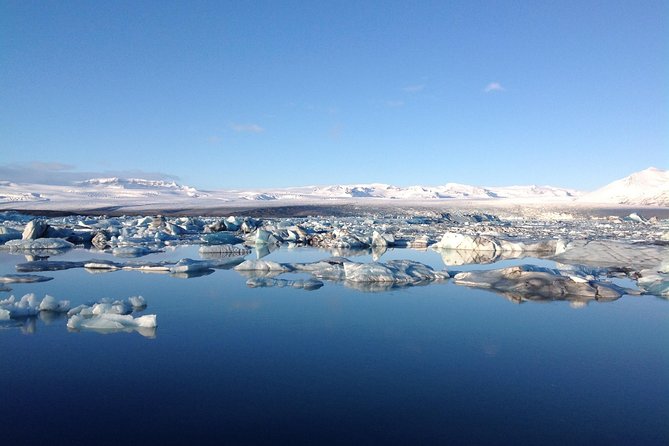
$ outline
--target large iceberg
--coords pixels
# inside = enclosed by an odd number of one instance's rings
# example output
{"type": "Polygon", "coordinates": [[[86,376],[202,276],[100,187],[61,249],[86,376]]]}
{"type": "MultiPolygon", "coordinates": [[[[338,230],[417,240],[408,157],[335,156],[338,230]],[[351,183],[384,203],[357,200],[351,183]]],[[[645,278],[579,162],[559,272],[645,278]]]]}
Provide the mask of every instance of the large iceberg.
{"type": "Polygon", "coordinates": [[[531,242],[515,241],[483,235],[470,235],[452,232],[447,232],[442,236],[441,240],[431,247],[441,249],[448,249],[460,251],[519,253],[528,252],[547,253],[554,254],[562,249],[564,242],[556,240],[545,240],[538,242],[531,242]]]}
{"type": "Polygon", "coordinates": [[[605,301],[618,299],[624,294],[634,293],[634,291],[622,288],[612,283],[603,282],[575,274],[563,275],[559,270],[531,265],[521,265],[512,267],[492,270],[463,272],[455,274],[454,279],[456,284],[473,287],[488,288],[501,293],[515,301],[534,300],[594,300],[605,301]]]}

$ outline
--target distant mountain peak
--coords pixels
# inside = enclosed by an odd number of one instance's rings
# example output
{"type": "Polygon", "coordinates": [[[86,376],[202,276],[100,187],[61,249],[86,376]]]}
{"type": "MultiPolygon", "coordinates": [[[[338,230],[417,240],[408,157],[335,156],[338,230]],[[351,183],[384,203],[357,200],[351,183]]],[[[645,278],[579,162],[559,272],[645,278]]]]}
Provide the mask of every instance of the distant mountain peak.
{"type": "Polygon", "coordinates": [[[654,167],[650,167],[646,169],[632,174],[624,178],[614,181],[603,187],[581,197],[579,201],[585,202],[615,204],[634,205],[641,205],[662,206],[669,207],[669,171],[654,167]]]}

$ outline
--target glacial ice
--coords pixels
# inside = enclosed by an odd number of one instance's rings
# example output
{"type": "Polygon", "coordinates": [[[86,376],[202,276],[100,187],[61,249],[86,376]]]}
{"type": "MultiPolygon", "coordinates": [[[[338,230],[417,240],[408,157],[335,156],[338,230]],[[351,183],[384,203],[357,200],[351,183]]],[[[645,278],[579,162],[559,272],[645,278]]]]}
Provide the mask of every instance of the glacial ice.
{"type": "Polygon", "coordinates": [[[664,245],[612,240],[575,240],[570,242],[565,246],[564,251],[556,256],[556,260],[563,262],[576,262],[589,264],[597,266],[622,267],[639,270],[656,267],[669,258],[669,247],[664,245]]]}
{"type": "Polygon", "coordinates": [[[274,276],[293,271],[308,272],[317,280],[343,281],[346,286],[382,278],[399,285],[408,273],[391,262],[379,261],[389,248],[433,249],[440,254],[445,265],[461,265],[475,263],[490,263],[500,260],[529,256],[561,262],[560,274],[575,282],[585,283],[595,279],[568,270],[569,266],[584,264],[604,269],[599,274],[633,279],[647,294],[666,295],[666,271],[658,266],[669,257],[669,219],[647,218],[640,214],[602,217],[583,213],[568,214],[537,208],[524,209],[520,214],[501,209],[504,215],[496,216],[480,212],[441,212],[436,209],[374,211],[362,216],[275,218],[255,219],[244,217],[213,218],[207,217],[90,217],[72,216],[37,219],[19,214],[0,214],[0,249],[41,256],[55,255],[54,245],[70,249],[74,245],[87,247],[92,244],[107,253],[135,256],[159,251],[170,245],[199,245],[200,260],[164,261],[157,262],[97,260],[60,262],[49,260],[36,260],[16,265],[17,272],[53,271],[71,268],[85,268],[89,272],[118,270],[167,273],[177,278],[209,274],[215,269],[230,268],[238,264],[237,271],[247,276],[274,276]],[[259,260],[280,245],[287,246],[312,246],[328,251],[330,255],[355,256],[371,254],[373,262],[364,266],[349,260],[338,263],[327,259],[313,264],[281,263],[259,260]],[[250,251],[254,247],[257,260],[243,260],[250,251]],[[16,240],[24,232],[37,239],[16,240]]]}
{"type": "Polygon", "coordinates": [[[25,274],[8,274],[0,276],[0,283],[30,283],[43,282],[48,281],[54,279],[51,277],[37,275],[25,274]]]}
{"type": "Polygon", "coordinates": [[[417,283],[422,282],[444,280],[449,278],[448,272],[437,272],[428,266],[418,262],[407,260],[393,260],[384,264],[376,262],[368,263],[361,263],[347,262],[343,264],[345,280],[353,282],[381,282],[404,283],[417,283]]]}
{"type": "Polygon", "coordinates": [[[202,241],[210,245],[234,245],[242,243],[244,240],[236,235],[232,232],[216,232],[214,233],[204,234],[200,237],[202,241]]]}
{"type": "Polygon", "coordinates": [[[22,240],[33,240],[38,238],[43,237],[49,227],[46,222],[39,220],[32,220],[26,225],[22,234],[22,240]]]}
{"type": "Polygon", "coordinates": [[[0,246],[10,240],[21,239],[22,235],[21,231],[2,225],[0,225],[0,246]]]}
{"type": "Polygon", "coordinates": [[[446,271],[435,271],[430,267],[422,263],[409,260],[392,260],[386,263],[373,262],[369,263],[362,263],[352,262],[345,258],[331,258],[320,261],[304,263],[278,263],[270,261],[256,260],[248,260],[235,268],[238,272],[251,276],[247,282],[251,286],[286,286],[295,282],[284,279],[275,279],[278,275],[289,272],[300,272],[309,273],[316,280],[320,279],[348,283],[374,283],[381,282],[390,284],[394,286],[407,286],[445,280],[450,276],[446,271]]]}
{"type": "Polygon", "coordinates": [[[67,325],[68,329],[77,331],[82,330],[96,331],[102,333],[111,333],[127,331],[138,331],[142,336],[154,337],[157,324],[157,317],[154,313],[133,318],[132,313],[146,308],[146,300],[141,296],[133,296],[127,299],[113,301],[105,299],[90,305],[81,305],[70,310],[67,314],[68,318],[67,325]]]}
{"type": "Polygon", "coordinates": [[[253,288],[258,287],[278,287],[280,288],[289,287],[308,290],[315,290],[321,288],[324,284],[320,281],[315,279],[297,280],[278,279],[269,277],[252,277],[247,280],[246,285],[253,288]]]}
{"type": "Polygon", "coordinates": [[[55,238],[39,238],[41,239],[11,240],[2,245],[6,247],[11,251],[59,251],[68,250],[74,247],[74,244],[63,239],[55,238]]]}
{"type": "Polygon", "coordinates": [[[489,288],[502,294],[515,301],[534,300],[567,300],[590,299],[602,301],[615,300],[624,294],[634,292],[616,285],[573,275],[563,275],[559,270],[529,265],[522,265],[513,267],[490,270],[464,272],[458,273],[453,277],[456,284],[472,287],[489,288]]]}
{"type": "MultiPolygon", "coordinates": [[[[640,276],[637,281],[638,286],[646,293],[664,297],[669,297],[669,272],[658,271],[653,269],[649,269],[645,270],[641,270],[639,273],[640,276]]],[[[664,271],[669,271],[669,269],[664,269],[664,271]]]]}
{"type": "Polygon", "coordinates": [[[112,249],[112,255],[120,257],[139,257],[147,255],[153,253],[161,251],[159,250],[154,250],[144,246],[119,246],[112,249]]]}
{"type": "Polygon", "coordinates": [[[198,261],[190,259],[182,259],[169,269],[171,273],[186,273],[202,271],[207,271],[212,269],[210,263],[206,261],[198,261]]]}
{"type": "Polygon", "coordinates": [[[438,243],[432,245],[432,248],[441,249],[449,249],[459,251],[496,252],[519,253],[525,252],[554,253],[563,247],[564,242],[553,240],[547,240],[532,243],[508,240],[482,235],[471,236],[469,235],[451,232],[446,232],[438,243]]]}
{"type": "Polygon", "coordinates": [[[271,261],[259,260],[245,260],[245,261],[233,268],[237,271],[250,271],[273,272],[289,272],[293,269],[286,265],[271,261]]]}
{"type": "Polygon", "coordinates": [[[43,299],[39,305],[39,311],[47,311],[61,313],[66,313],[70,308],[70,301],[66,300],[61,301],[57,301],[55,297],[47,294],[43,299]]]}
{"type": "Polygon", "coordinates": [[[40,311],[65,312],[69,310],[70,304],[68,300],[58,301],[50,295],[46,295],[43,299],[38,299],[35,294],[29,293],[18,299],[13,295],[6,299],[0,301],[0,319],[13,319],[31,317],[37,316],[40,311]]]}
{"type": "Polygon", "coordinates": [[[210,255],[219,254],[234,255],[243,256],[248,254],[251,252],[248,248],[236,246],[228,244],[218,244],[216,245],[204,245],[200,246],[198,250],[200,254],[212,254],[210,255]]]}
{"type": "Polygon", "coordinates": [[[89,317],[84,317],[80,315],[74,315],[68,319],[67,326],[68,328],[77,330],[84,329],[104,331],[111,330],[111,331],[122,330],[128,328],[154,328],[157,326],[156,315],[146,315],[135,318],[130,315],[124,315],[112,313],[104,313],[89,317]]]}

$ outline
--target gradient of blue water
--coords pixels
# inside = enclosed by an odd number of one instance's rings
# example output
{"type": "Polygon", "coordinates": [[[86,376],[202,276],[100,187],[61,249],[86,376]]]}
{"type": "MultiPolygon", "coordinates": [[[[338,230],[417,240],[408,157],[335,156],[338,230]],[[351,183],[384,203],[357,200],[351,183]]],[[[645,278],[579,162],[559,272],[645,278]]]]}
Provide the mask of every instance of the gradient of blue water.
{"type": "MultiPolygon", "coordinates": [[[[190,279],[122,271],[95,275],[76,269],[41,273],[56,278],[41,284],[13,284],[15,296],[30,292],[71,299],[74,305],[103,297],[122,298],[141,293],[148,301],[147,313],[157,313],[159,326],[154,340],[133,333],[70,333],[63,320],[37,322],[34,334],[26,335],[17,329],[0,330],[0,429],[3,444],[352,444],[386,443],[591,444],[668,444],[669,438],[669,302],[653,297],[626,297],[573,310],[566,302],[513,304],[497,294],[447,283],[367,294],[330,282],[317,291],[274,288],[247,288],[246,278],[233,271],[220,270],[211,275],[190,279]]],[[[279,261],[310,261],[327,257],[329,253],[308,249],[280,250],[267,258],[279,261]]],[[[381,259],[410,258],[444,268],[437,253],[394,249],[381,259]]],[[[12,272],[22,256],[0,254],[0,274],[12,272]]],[[[198,257],[195,248],[182,248],[147,259],[198,257]]],[[[84,251],[74,251],[53,260],[102,258],[84,251]]]]}

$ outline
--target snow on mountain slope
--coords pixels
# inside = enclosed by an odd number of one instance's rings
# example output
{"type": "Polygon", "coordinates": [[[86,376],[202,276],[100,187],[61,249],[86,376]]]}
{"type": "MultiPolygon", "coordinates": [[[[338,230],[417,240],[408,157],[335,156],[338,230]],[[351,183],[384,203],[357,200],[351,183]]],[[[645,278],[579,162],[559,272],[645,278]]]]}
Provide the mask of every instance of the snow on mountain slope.
{"type": "Polygon", "coordinates": [[[288,204],[330,202],[345,200],[401,200],[418,203],[425,202],[481,200],[498,203],[547,203],[567,205],[609,204],[669,206],[669,172],[660,169],[650,168],[608,185],[594,192],[586,194],[570,189],[547,186],[482,187],[452,183],[436,186],[419,186],[401,187],[379,183],[348,185],[311,186],[277,189],[260,189],[203,191],[171,181],[149,180],[133,178],[96,178],[79,182],[69,186],[36,184],[19,184],[0,180],[0,206],[6,209],[93,209],[108,207],[137,207],[148,206],[167,209],[217,207],[224,202],[230,204],[256,202],[271,202],[288,204]]]}
{"type": "MultiPolygon", "coordinates": [[[[92,188],[96,190],[115,191],[121,196],[126,197],[140,195],[154,196],[164,194],[171,194],[171,195],[184,193],[188,196],[193,197],[207,196],[193,187],[180,185],[173,181],[169,182],[161,180],[149,180],[133,178],[126,179],[122,178],[112,177],[110,178],[96,178],[78,182],[74,184],[83,190],[89,190],[92,188]],[[121,192],[130,190],[133,192],[121,192]]],[[[71,189],[75,194],[78,189],[71,189]]]]}
{"type": "Polygon", "coordinates": [[[340,185],[314,188],[312,194],[316,196],[335,198],[354,198],[358,197],[413,200],[456,199],[484,199],[507,198],[574,198],[582,193],[573,190],[548,186],[481,187],[454,183],[450,183],[440,186],[418,186],[400,187],[375,183],[376,184],[340,185]]]}
{"type": "Polygon", "coordinates": [[[611,183],[593,192],[584,195],[578,199],[578,202],[636,205],[664,206],[669,208],[669,171],[652,167],[635,173],[629,176],[611,183]]]}

